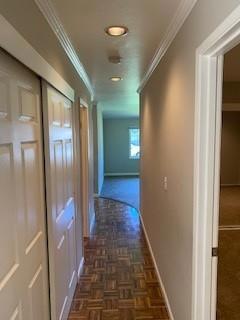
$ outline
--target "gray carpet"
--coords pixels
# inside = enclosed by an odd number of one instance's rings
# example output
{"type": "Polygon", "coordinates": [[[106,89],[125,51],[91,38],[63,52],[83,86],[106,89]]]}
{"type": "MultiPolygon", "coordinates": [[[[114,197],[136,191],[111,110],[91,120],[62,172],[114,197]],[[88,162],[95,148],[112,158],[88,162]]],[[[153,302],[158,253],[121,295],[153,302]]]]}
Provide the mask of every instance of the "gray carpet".
{"type": "Polygon", "coordinates": [[[124,202],[132,206],[138,210],[139,210],[139,177],[105,177],[105,178],[101,194],[102,197],[110,198],[116,200],[124,202]]]}
{"type": "MultiPolygon", "coordinates": [[[[220,230],[219,235],[219,250],[218,273],[218,302],[217,307],[218,315],[217,320],[240,320],[240,230],[220,230]]],[[[240,226],[240,187],[221,187],[220,204],[220,226],[240,226]]]]}

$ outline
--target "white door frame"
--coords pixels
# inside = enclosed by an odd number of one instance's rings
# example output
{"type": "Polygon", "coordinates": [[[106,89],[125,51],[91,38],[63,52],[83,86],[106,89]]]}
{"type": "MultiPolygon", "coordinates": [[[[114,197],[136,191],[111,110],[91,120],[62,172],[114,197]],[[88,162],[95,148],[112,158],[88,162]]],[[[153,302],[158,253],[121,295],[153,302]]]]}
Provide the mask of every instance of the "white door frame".
{"type": "Polygon", "coordinates": [[[196,98],[195,105],[194,176],[194,204],[193,211],[194,215],[193,240],[193,291],[192,320],[215,320],[216,316],[216,294],[217,272],[217,258],[212,258],[212,248],[218,245],[219,185],[220,159],[221,124],[222,102],[222,84],[223,62],[223,55],[232,48],[240,43],[240,7],[239,5],[196,51],[196,98]]]}
{"type": "Polygon", "coordinates": [[[80,130],[79,135],[80,133],[81,155],[80,153],[81,161],[81,195],[82,209],[83,231],[83,237],[90,237],[89,214],[89,113],[88,115],[89,108],[87,103],[81,98],[79,100],[80,111],[79,115],[80,123],[80,130]],[[82,119],[83,114],[82,112],[84,109],[87,113],[87,116],[82,119]]]}

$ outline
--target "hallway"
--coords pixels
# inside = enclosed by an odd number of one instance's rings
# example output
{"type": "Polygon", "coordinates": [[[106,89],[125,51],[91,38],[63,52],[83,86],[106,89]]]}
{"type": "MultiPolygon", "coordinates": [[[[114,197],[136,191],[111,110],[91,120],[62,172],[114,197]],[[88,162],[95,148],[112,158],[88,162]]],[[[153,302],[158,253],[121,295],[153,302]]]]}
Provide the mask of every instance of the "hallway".
{"type": "Polygon", "coordinates": [[[101,197],[108,198],[120,201],[130,205],[139,210],[140,206],[139,189],[139,177],[135,176],[133,177],[105,177],[101,193],[101,197]]]}
{"type": "Polygon", "coordinates": [[[0,6],[0,267],[0,320],[223,320],[240,320],[240,60],[240,0],[133,0],[129,1],[111,0],[20,0],[2,0],[0,6]]]}
{"type": "Polygon", "coordinates": [[[166,306],[164,302],[152,261],[137,211],[129,206],[110,200],[100,198],[95,201],[96,221],[92,235],[86,244],[85,249],[85,261],[84,268],[75,295],[68,320],[87,319],[109,319],[113,320],[122,319],[126,320],[137,319],[153,319],[164,320],[169,319],[166,306]]]}

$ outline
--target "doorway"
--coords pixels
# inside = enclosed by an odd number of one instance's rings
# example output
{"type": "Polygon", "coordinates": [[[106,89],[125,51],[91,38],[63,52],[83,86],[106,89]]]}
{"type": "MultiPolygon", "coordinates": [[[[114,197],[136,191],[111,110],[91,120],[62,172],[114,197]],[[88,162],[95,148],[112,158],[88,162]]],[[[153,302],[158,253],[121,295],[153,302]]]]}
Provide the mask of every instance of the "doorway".
{"type": "Polygon", "coordinates": [[[128,118],[117,118],[103,117],[103,140],[104,162],[104,182],[99,196],[123,202],[139,210],[140,206],[139,191],[139,187],[140,181],[139,177],[140,165],[140,134],[139,119],[138,117],[128,118]]]}
{"type": "Polygon", "coordinates": [[[196,55],[197,59],[196,72],[196,94],[195,117],[194,191],[194,202],[193,206],[194,216],[194,231],[193,235],[194,239],[193,254],[193,300],[192,319],[197,320],[217,320],[217,314],[218,298],[217,291],[218,278],[219,232],[220,174],[221,154],[222,110],[223,77],[224,55],[240,43],[240,12],[237,8],[202,44],[198,49],[196,55]]]}
{"type": "Polygon", "coordinates": [[[221,141],[220,174],[219,219],[218,250],[217,291],[217,320],[223,320],[227,319],[236,320],[240,319],[240,261],[239,257],[240,247],[240,67],[239,60],[240,48],[239,44],[224,55],[223,77],[222,120],[221,141]]]}

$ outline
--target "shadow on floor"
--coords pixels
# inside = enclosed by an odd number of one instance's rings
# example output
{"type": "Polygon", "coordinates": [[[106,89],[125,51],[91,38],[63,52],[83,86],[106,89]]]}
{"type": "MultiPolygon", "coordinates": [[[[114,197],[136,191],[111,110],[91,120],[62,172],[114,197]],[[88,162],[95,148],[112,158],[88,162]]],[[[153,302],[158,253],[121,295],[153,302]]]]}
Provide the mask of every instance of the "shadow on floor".
{"type": "Polygon", "coordinates": [[[104,181],[103,187],[100,196],[103,197],[111,199],[120,201],[130,205],[139,210],[139,177],[135,176],[133,177],[106,177],[104,181]]]}

